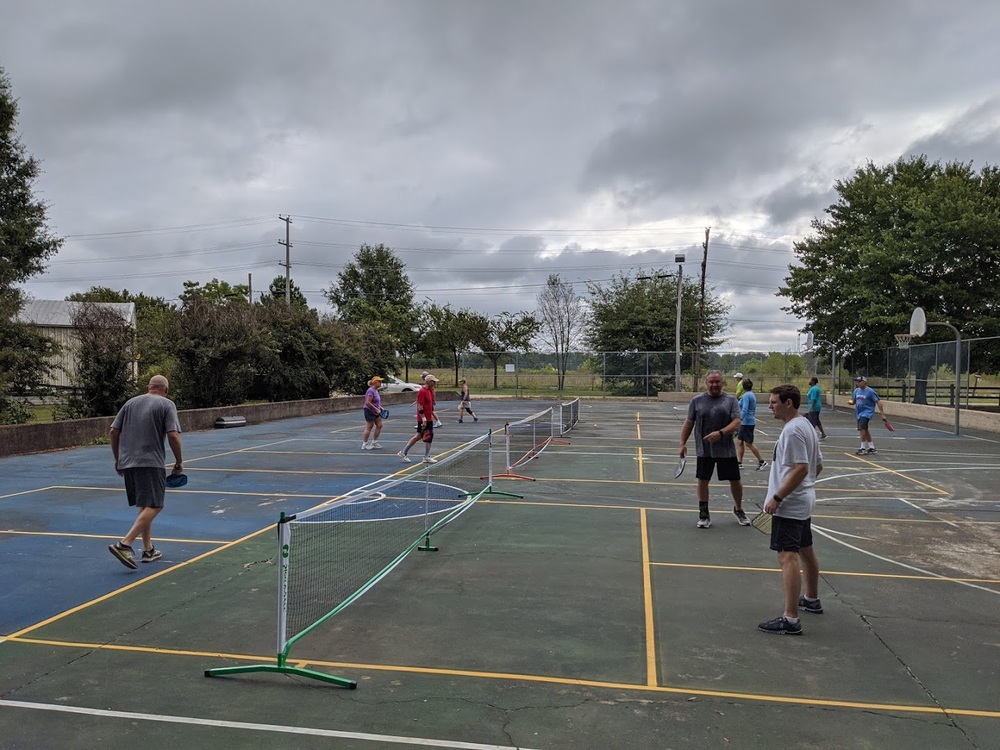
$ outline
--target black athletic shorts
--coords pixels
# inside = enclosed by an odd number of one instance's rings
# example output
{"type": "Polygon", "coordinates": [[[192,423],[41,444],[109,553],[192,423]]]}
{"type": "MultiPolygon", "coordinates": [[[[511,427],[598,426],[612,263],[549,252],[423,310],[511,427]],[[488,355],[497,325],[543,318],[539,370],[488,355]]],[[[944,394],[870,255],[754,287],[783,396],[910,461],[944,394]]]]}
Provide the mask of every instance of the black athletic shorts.
{"type": "Polygon", "coordinates": [[[783,552],[788,551],[797,552],[802,548],[812,546],[813,542],[811,530],[811,519],[802,520],[785,518],[775,515],[772,520],[770,549],[777,552],[783,552]]]}
{"type": "Polygon", "coordinates": [[[710,480],[717,466],[718,469],[718,480],[739,481],[741,478],[740,469],[736,457],[724,458],[698,457],[696,467],[696,478],[700,480],[710,480]]]}
{"type": "Polygon", "coordinates": [[[426,422],[417,424],[416,429],[417,432],[420,436],[422,441],[426,443],[432,443],[434,435],[433,432],[433,422],[427,420],[426,422]]]}
{"type": "Polygon", "coordinates": [[[166,473],[164,468],[138,467],[123,470],[123,474],[129,506],[160,508],[164,507],[166,473]]]}
{"type": "Polygon", "coordinates": [[[820,412],[814,411],[810,411],[806,413],[807,420],[816,428],[819,428],[821,425],[820,416],[820,412]]]}
{"type": "Polygon", "coordinates": [[[755,425],[741,425],[737,434],[737,439],[748,444],[754,444],[754,439],[755,425]]]}
{"type": "Polygon", "coordinates": [[[869,417],[857,418],[857,428],[859,431],[868,429],[870,421],[869,417]]]}

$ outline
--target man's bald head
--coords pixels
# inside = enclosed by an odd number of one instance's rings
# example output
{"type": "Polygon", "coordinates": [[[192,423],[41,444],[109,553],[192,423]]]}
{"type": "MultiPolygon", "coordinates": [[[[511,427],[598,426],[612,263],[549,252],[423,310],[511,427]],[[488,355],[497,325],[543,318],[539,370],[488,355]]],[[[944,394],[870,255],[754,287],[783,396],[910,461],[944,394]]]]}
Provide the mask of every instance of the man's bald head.
{"type": "Polygon", "coordinates": [[[160,375],[154,375],[150,380],[147,387],[147,392],[161,394],[165,395],[169,389],[169,383],[167,377],[160,375]]]}

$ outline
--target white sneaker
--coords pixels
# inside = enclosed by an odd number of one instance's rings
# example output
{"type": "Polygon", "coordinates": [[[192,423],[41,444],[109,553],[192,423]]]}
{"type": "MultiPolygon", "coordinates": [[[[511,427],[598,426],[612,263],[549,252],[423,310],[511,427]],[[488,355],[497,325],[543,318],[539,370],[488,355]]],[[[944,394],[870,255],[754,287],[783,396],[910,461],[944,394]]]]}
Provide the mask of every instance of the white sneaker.
{"type": "Polygon", "coordinates": [[[433,423],[434,428],[435,427],[442,427],[443,425],[443,423],[439,420],[438,420],[433,423]]]}
{"type": "Polygon", "coordinates": [[[372,446],[369,443],[363,442],[361,446],[362,450],[370,450],[372,446]]]}
{"type": "Polygon", "coordinates": [[[424,458],[423,457],[422,463],[436,463],[437,461],[438,460],[432,457],[428,456],[424,458]]]}
{"type": "Polygon", "coordinates": [[[756,469],[758,471],[762,470],[768,466],[768,462],[765,460],[761,460],[758,465],[756,469]]]}
{"type": "Polygon", "coordinates": [[[701,517],[700,516],[697,524],[697,528],[704,528],[706,529],[711,527],[711,521],[710,517],[706,515],[707,516],[701,517]]]}
{"type": "Polygon", "coordinates": [[[401,451],[400,451],[396,454],[400,457],[403,462],[407,463],[411,463],[411,459],[405,454],[401,451]]]}
{"type": "Polygon", "coordinates": [[[369,449],[382,449],[382,447],[379,442],[375,441],[369,445],[369,449]]]}

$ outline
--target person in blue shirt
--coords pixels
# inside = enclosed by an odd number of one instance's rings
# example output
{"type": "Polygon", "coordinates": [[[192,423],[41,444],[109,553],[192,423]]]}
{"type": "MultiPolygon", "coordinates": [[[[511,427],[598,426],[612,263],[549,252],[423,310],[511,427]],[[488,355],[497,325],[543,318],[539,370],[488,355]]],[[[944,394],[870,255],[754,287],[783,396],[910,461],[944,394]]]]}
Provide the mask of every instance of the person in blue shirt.
{"type": "Polygon", "coordinates": [[[877,408],[884,423],[886,420],[883,406],[877,393],[872,389],[868,387],[866,376],[861,375],[855,378],[856,387],[852,395],[852,399],[849,403],[855,407],[857,426],[861,442],[860,448],[856,451],[856,455],[873,454],[877,452],[874,445],[869,427],[870,420],[874,415],[877,408]]]}
{"type": "Polygon", "coordinates": [[[767,466],[768,462],[762,459],[761,453],[754,444],[754,436],[756,420],[755,416],[757,403],[752,380],[746,378],[741,383],[743,393],[739,400],[741,416],[741,424],[737,436],[737,463],[742,466],[745,446],[749,446],[751,451],[758,461],[757,470],[761,470],[767,466]]]}
{"type": "Polygon", "coordinates": [[[808,409],[806,416],[808,420],[820,434],[820,440],[825,440],[827,435],[820,419],[820,414],[822,406],[822,394],[816,377],[812,377],[809,382],[810,388],[807,395],[808,409]]]}

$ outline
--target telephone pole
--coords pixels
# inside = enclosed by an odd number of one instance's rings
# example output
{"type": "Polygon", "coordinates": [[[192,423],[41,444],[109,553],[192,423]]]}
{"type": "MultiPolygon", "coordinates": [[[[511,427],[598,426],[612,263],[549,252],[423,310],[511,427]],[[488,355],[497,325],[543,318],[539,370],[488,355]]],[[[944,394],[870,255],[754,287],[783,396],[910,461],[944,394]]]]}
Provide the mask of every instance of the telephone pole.
{"type": "Polygon", "coordinates": [[[285,222],[286,226],[285,241],[278,240],[278,244],[285,246],[285,262],[279,264],[285,266],[285,298],[286,304],[290,304],[291,299],[290,295],[291,279],[290,268],[291,270],[290,251],[292,245],[290,241],[290,226],[292,222],[290,215],[286,217],[279,215],[279,219],[285,222]]]}
{"type": "Polygon", "coordinates": [[[701,267],[700,292],[699,312],[697,324],[695,353],[693,362],[694,382],[693,392],[699,392],[700,364],[700,357],[702,342],[705,311],[705,291],[709,242],[710,228],[705,228],[705,240],[702,246],[704,251],[701,267]]]}

